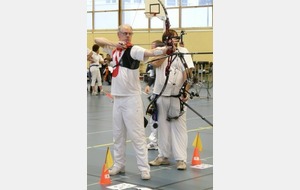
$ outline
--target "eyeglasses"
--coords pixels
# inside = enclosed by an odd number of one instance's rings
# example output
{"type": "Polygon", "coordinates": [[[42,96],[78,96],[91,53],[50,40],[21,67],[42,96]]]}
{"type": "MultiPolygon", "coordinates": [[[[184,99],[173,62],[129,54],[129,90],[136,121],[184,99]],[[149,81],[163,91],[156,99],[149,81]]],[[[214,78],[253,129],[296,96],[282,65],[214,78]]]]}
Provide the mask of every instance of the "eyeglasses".
{"type": "Polygon", "coordinates": [[[128,35],[131,36],[133,35],[133,33],[127,32],[119,32],[126,36],[128,35]]]}
{"type": "Polygon", "coordinates": [[[172,39],[176,39],[180,40],[180,36],[173,36],[172,39]]]}

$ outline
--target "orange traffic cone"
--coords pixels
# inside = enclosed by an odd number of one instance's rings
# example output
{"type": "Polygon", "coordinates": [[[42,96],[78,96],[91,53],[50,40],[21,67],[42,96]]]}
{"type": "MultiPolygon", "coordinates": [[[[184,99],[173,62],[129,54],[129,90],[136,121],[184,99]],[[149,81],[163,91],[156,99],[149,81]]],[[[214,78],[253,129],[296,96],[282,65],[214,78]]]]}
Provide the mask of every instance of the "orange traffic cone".
{"type": "Polygon", "coordinates": [[[192,163],[193,167],[195,165],[201,165],[202,163],[200,159],[199,152],[197,146],[196,148],[195,146],[193,155],[192,159],[192,163]]]}
{"type": "Polygon", "coordinates": [[[101,178],[99,182],[101,185],[106,185],[111,184],[111,181],[109,173],[108,168],[106,168],[106,164],[104,163],[102,170],[101,178]]]}

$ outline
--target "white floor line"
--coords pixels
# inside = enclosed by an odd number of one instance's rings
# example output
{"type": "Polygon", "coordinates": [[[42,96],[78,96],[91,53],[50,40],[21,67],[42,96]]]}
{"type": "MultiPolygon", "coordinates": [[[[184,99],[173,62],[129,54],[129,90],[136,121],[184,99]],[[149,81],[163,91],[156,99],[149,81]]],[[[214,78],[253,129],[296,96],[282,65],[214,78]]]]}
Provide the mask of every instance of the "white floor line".
{"type": "MultiPolygon", "coordinates": [[[[213,128],[210,126],[206,126],[208,127],[201,127],[193,129],[191,129],[187,131],[188,133],[191,132],[206,130],[211,129],[213,128]]],[[[87,147],[87,149],[95,148],[99,148],[104,147],[111,146],[114,144],[112,143],[107,143],[105,144],[101,144],[87,147]]],[[[126,143],[130,143],[131,141],[132,140],[127,140],[126,143]]],[[[148,137],[147,138],[148,140],[148,137]]]]}

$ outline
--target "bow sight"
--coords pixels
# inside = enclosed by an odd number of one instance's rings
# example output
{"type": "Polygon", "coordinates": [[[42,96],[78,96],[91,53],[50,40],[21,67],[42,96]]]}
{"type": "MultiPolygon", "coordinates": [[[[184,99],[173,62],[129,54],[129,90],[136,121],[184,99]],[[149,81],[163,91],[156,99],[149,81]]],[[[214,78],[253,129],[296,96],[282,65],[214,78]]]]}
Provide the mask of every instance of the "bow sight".
{"type": "Polygon", "coordinates": [[[182,44],[184,44],[183,39],[183,35],[186,35],[185,31],[183,29],[180,33],[180,37],[179,41],[180,39],[180,44],[184,45],[182,44]]]}

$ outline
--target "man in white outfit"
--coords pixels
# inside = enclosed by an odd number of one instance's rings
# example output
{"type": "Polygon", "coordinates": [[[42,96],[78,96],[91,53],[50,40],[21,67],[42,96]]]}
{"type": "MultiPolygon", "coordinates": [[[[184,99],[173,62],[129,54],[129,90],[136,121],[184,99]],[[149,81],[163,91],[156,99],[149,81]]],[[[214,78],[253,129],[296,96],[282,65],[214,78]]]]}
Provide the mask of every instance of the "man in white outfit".
{"type": "Polygon", "coordinates": [[[91,79],[92,95],[96,95],[98,94],[97,90],[98,90],[99,87],[102,93],[103,92],[102,87],[102,80],[99,68],[101,68],[102,64],[104,63],[104,59],[103,58],[99,53],[99,45],[95,44],[94,44],[92,48],[92,49],[91,53],[88,53],[88,58],[91,62],[89,68],[89,69],[91,73],[91,79]],[[96,85],[96,79],[97,81],[97,86],[96,85]],[[98,88],[97,87],[98,86],[98,88]]]}
{"type": "Polygon", "coordinates": [[[144,125],[144,121],[143,106],[141,96],[141,86],[139,76],[139,65],[140,61],[145,61],[152,56],[164,55],[168,48],[164,47],[148,50],[138,46],[131,44],[133,33],[132,27],[129,25],[121,25],[118,29],[118,34],[119,42],[112,42],[105,38],[96,38],[95,43],[102,47],[103,51],[111,55],[114,68],[112,75],[112,80],[111,93],[114,98],[113,113],[113,118],[114,162],[113,168],[109,170],[109,175],[114,175],[125,172],[126,154],[125,155],[127,133],[131,141],[136,154],[137,166],[141,173],[141,178],[146,180],[151,178],[150,173],[150,167],[148,163],[148,157],[147,144],[144,125]]]}

